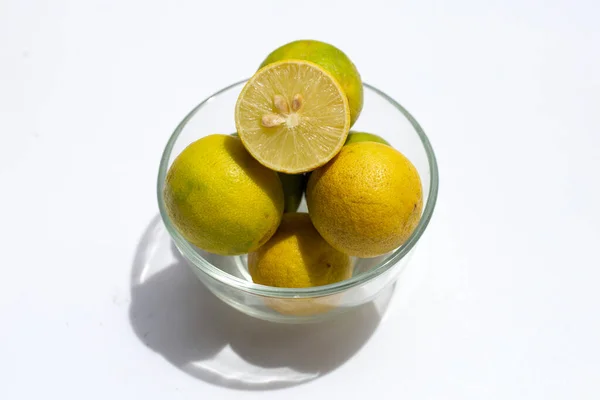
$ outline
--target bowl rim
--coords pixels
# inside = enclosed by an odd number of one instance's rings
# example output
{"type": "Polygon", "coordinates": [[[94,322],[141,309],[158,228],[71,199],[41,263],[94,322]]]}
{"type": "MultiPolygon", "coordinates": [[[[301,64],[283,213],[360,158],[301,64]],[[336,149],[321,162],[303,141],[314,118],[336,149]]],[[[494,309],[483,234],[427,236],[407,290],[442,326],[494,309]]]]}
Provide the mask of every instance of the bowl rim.
{"type": "Polygon", "coordinates": [[[365,87],[382,97],[403,114],[418,134],[427,155],[430,172],[430,182],[427,201],[419,223],[407,241],[401,246],[395,250],[382,262],[368,271],[343,281],[322,286],[303,288],[279,288],[258,284],[238,278],[223,271],[198,254],[177,230],[171,221],[167,213],[162,194],[172,149],[180,134],[191,118],[205,105],[218,96],[235,87],[245,84],[248,79],[243,79],[219,90],[205,99],[190,111],[178,125],[167,142],[160,161],[157,185],[157,197],[161,217],[170,235],[178,248],[193,266],[206,275],[224,285],[253,294],[268,297],[291,298],[307,298],[327,296],[345,291],[368,282],[391,269],[405,256],[411,251],[425,231],[431,219],[437,201],[439,181],[438,165],[433,148],[427,136],[415,118],[400,104],[384,92],[369,84],[363,83],[365,87]]]}

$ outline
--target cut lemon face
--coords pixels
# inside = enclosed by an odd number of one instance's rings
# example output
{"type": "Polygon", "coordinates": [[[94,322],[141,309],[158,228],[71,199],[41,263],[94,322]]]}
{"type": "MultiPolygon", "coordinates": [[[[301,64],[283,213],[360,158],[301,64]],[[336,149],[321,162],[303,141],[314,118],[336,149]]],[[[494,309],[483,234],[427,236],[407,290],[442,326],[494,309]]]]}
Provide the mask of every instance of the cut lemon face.
{"type": "Polygon", "coordinates": [[[293,60],[286,60],[271,64],[259,70],[247,83],[238,98],[235,111],[235,120],[238,133],[243,143],[252,156],[265,166],[276,171],[295,174],[311,171],[325,164],[337,154],[344,144],[350,127],[350,113],[347,97],[338,83],[327,71],[312,62],[293,60]]]}

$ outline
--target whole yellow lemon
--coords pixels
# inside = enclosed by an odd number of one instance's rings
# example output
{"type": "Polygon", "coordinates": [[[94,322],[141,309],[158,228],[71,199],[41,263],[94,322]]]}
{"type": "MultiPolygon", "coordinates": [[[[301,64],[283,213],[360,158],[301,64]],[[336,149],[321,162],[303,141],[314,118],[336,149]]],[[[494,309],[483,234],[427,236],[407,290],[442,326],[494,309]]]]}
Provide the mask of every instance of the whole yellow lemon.
{"type": "Polygon", "coordinates": [[[250,274],[255,283],[276,287],[293,288],[301,288],[325,285],[346,279],[351,276],[351,265],[349,256],[335,249],[321,237],[314,227],[308,214],[304,213],[285,213],[277,231],[266,244],[248,255],[248,265],[250,274]]]}
{"type": "Polygon", "coordinates": [[[315,227],[327,242],[337,249],[352,256],[367,258],[382,255],[402,245],[409,237],[419,222],[423,204],[422,189],[420,178],[416,168],[403,154],[389,146],[379,143],[366,141],[347,145],[326,165],[312,173],[307,186],[306,195],[309,213],[315,227]]]}
{"type": "Polygon", "coordinates": [[[275,232],[280,222],[284,204],[282,185],[277,173],[261,165],[246,151],[239,138],[228,135],[214,134],[197,140],[184,149],[175,160],[168,171],[163,194],[167,212],[174,225],[184,238],[196,246],[208,252],[223,255],[234,255],[247,253],[256,249],[268,241],[275,232]]]}

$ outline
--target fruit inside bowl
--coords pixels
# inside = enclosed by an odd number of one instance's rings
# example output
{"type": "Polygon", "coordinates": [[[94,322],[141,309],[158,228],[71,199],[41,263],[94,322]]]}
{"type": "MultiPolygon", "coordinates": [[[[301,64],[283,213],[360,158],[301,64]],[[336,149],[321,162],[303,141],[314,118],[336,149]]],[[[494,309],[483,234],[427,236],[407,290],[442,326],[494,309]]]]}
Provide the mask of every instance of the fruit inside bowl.
{"type": "Polygon", "coordinates": [[[334,46],[316,41],[296,41],[281,47],[269,55],[251,79],[228,87],[199,105],[180,124],[167,145],[161,163],[158,184],[158,199],[162,217],[175,243],[198,277],[222,300],[250,315],[277,322],[304,322],[326,318],[370,301],[396,280],[431,217],[437,193],[437,166],[429,141],[415,120],[397,103],[382,92],[363,83],[356,68],[347,56],[334,46]]]}

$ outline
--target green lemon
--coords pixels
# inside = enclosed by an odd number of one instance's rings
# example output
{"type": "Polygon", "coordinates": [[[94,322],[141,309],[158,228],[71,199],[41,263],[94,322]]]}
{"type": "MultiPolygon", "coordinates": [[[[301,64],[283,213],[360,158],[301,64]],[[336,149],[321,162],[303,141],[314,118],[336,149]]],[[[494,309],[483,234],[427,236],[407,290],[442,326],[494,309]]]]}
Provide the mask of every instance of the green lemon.
{"type": "Polygon", "coordinates": [[[370,142],[375,142],[384,144],[390,146],[389,142],[377,135],[370,133],[364,132],[350,131],[346,140],[345,145],[353,143],[369,141],[370,142]]]}
{"type": "Polygon", "coordinates": [[[284,212],[287,213],[297,211],[303,197],[307,179],[304,174],[291,174],[279,173],[279,177],[282,183],[284,195],[284,212]]]}

